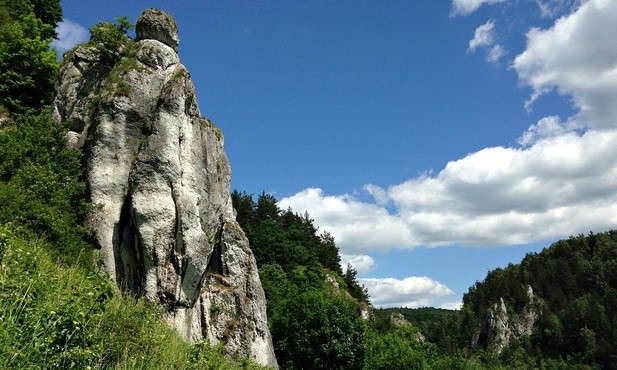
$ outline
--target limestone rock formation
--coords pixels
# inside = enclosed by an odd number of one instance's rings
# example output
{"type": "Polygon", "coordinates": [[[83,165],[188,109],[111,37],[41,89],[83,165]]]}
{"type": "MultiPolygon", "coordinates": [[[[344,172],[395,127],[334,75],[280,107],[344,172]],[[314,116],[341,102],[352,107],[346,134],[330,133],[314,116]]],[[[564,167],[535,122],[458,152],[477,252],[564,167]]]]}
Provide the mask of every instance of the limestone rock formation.
{"type": "Polygon", "coordinates": [[[472,345],[475,348],[484,348],[487,352],[498,355],[502,353],[510,344],[510,343],[524,335],[531,335],[533,327],[538,318],[540,313],[538,308],[534,301],[534,294],[531,286],[527,286],[527,292],[528,302],[519,313],[509,313],[502,297],[499,303],[495,303],[488,313],[486,319],[474,337],[472,345]]]}
{"type": "Polygon", "coordinates": [[[195,96],[195,90],[187,70],[180,62],[177,52],[178,38],[175,21],[166,13],[151,8],[143,13],[136,25],[138,40],[128,42],[120,59],[115,61],[101,58],[100,45],[81,45],[68,55],[61,69],[54,106],[54,116],[57,122],[66,122],[70,125],[69,143],[83,149],[90,197],[97,208],[91,221],[92,234],[100,249],[102,267],[115,281],[119,287],[164,306],[168,320],[186,339],[194,342],[204,338],[213,343],[223,342],[228,353],[246,355],[262,364],[276,367],[271,338],[267,326],[265,298],[254,259],[246,237],[236,221],[229,192],[231,171],[223,146],[223,134],[207,119],[202,117],[195,96]]]}

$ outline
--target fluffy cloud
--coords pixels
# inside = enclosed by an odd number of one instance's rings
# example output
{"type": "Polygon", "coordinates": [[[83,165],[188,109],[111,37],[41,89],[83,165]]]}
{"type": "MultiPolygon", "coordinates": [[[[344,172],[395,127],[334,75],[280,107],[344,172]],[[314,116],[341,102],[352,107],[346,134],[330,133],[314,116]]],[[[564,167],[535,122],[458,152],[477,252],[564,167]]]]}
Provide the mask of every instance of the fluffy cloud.
{"type": "Polygon", "coordinates": [[[617,218],[617,131],[603,132],[591,130],[581,135],[571,132],[555,136],[551,129],[544,129],[548,124],[541,122],[520,141],[538,140],[530,148],[488,148],[451,162],[435,176],[421,176],[382,190],[397,210],[392,214],[382,205],[361,202],[351,196],[326,196],[320,189],[310,188],[281,201],[283,208],[290,207],[299,212],[307,210],[321,228],[332,232],[343,252],[359,254],[378,249],[449,245],[491,246],[512,245],[548,240],[590,230],[603,230],[615,227],[617,218]]]}
{"type": "Polygon", "coordinates": [[[433,306],[444,298],[451,296],[454,292],[446,286],[427,277],[417,277],[408,277],[402,280],[391,278],[378,279],[372,278],[360,279],[360,283],[364,285],[368,290],[371,297],[372,304],[376,307],[408,307],[413,308],[433,306]]]}
{"type": "Polygon", "coordinates": [[[468,52],[474,52],[477,47],[484,46],[491,46],[494,42],[494,31],[495,25],[494,21],[487,21],[486,23],[476,28],[473,39],[469,41],[468,52]]]}
{"type": "Polygon", "coordinates": [[[278,205],[283,209],[290,207],[297,212],[307,211],[321,229],[329,231],[335,237],[337,245],[341,247],[343,253],[356,255],[368,250],[381,249],[387,249],[394,245],[400,244],[401,239],[413,240],[408,227],[398,215],[392,215],[381,205],[362,202],[349,195],[331,196],[326,196],[320,188],[309,188],[290,197],[282,198],[278,205]]]}
{"type": "Polygon", "coordinates": [[[555,90],[560,94],[572,96],[574,104],[579,111],[576,121],[581,125],[599,129],[615,128],[617,113],[617,46],[614,41],[617,30],[617,2],[608,0],[592,0],[583,4],[573,13],[556,21],[554,26],[545,30],[534,28],[527,33],[527,49],[515,58],[513,65],[522,83],[532,87],[533,93],[527,104],[528,107],[543,94],[555,90]]]}
{"type": "Polygon", "coordinates": [[[467,51],[469,53],[474,53],[479,46],[487,50],[486,57],[487,62],[496,63],[500,60],[500,58],[506,54],[505,48],[501,45],[495,42],[495,21],[487,21],[486,23],[476,28],[473,39],[469,41],[469,45],[467,51]]]}
{"type": "Polygon", "coordinates": [[[349,263],[356,270],[358,274],[365,274],[369,272],[372,267],[375,263],[374,259],[368,255],[353,255],[341,254],[341,266],[345,272],[349,263]]]}
{"type": "Polygon", "coordinates": [[[444,302],[439,305],[439,308],[453,310],[460,310],[462,306],[462,302],[460,301],[446,301],[448,302],[444,302]]]}
{"type": "Polygon", "coordinates": [[[56,30],[58,36],[58,40],[54,40],[51,45],[61,54],[78,44],[87,41],[89,37],[89,31],[77,23],[76,23],[66,19],[64,21],[59,23],[56,30]]]}
{"type": "Polygon", "coordinates": [[[555,137],[562,135],[566,133],[576,131],[576,123],[572,121],[565,123],[560,120],[558,116],[550,116],[543,118],[536,124],[529,127],[518,140],[518,142],[521,146],[526,147],[534,144],[539,140],[544,138],[555,137]]]}
{"type": "Polygon", "coordinates": [[[494,44],[491,48],[487,53],[486,60],[489,62],[494,63],[498,63],[498,62],[506,53],[506,51],[504,47],[498,44],[494,44]]]}
{"type": "MultiPolygon", "coordinates": [[[[350,195],[327,195],[317,188],[307,189],[282,201],[283,208],[290,207],[299,212],[308,211],[322,229],[330,230],[344,253],[361,255],[374,250],[450,245],[489,246],[515,245],[566,237],[572,234],[606,230],[617,227],[617,93],[617,43],[613,42],[617,29],[617,1],[592,0],[583,4],[571,14],[556,21],[554,26],[545,30],[534,29],[527,33],[527,49],[516,57],[513,66],[522,83],[532,86],[534,100],[550,89],[572,96],[579,114],[564,121],[555,116],[545,117],[527,129],[518,140],[518,147],[491,147],[450,162],[439,173],[423,175],[384,189],[373,184],[363,188],[376,199],[375,203],[360,201],[350,195]]],[[[493,28],[487,22],[486,29],[493,28]]]]}
{"type": "Polygon", "coordinates": [[[472,13],[484,4],[491,4],[504,2],[506,0],[453,0],[451,14],[451,16],[460,15],[467,15],[472,13]]]}

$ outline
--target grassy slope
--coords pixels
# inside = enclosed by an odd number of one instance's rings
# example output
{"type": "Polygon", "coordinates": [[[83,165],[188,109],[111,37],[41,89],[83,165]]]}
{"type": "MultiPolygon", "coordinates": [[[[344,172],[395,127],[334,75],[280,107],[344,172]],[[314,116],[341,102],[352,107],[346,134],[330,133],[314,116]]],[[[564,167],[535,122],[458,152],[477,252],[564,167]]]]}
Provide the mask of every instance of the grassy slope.
{"type": "Polygon", "coordinates": [[[55,261],[48,252],[50,246],[45,240],[18,236],[8,227],[0,226],[0,368],[54,368],[169,369],[217,369],[258,368],[247,361],[232,363],[223,356],[221,351],[202,343],[196,346],[190,346],[165,324],[158,310],[142,300],[123,296],[115,291],[106,277],[78,266],[66,266],[55,261]]]}

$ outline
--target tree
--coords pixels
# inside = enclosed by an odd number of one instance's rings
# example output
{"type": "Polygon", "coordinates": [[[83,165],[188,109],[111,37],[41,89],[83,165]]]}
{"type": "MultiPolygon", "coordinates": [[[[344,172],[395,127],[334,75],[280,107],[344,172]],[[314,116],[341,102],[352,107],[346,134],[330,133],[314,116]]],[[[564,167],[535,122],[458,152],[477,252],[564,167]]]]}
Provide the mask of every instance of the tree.
{"type": "Polygon", "coordinates": [[[290,369],[359,369],[362,365],[364,354],[364,324],[359,316],[354,302],[347,299],[341,295],[332,295],[322,290],[313,289],[295,296],[288,297],[282,304],[279,314],[272,319],[272,327],[271,331],[275,342],[275,352],[281,368],[290,369]]]}
{"type": "Polygon", "coordinates": [[[369,301],[369,297],[368,290],[362,285],[357,281],[357,270],[349,263],[345,272],[343,278],[347,286],[347,288],[352,297],[353,297],[360,301],[367,302],[369,301]]]}
{"type": "Polygon", "coordinates": [[[236,218],[241,227],[246,230],[246,229],[254,226],[254,211],[255,205],[252,198],[252,195],[250,195],[245,192],[240,193],[238,190],[233,190],[231,194],[233,208],[236,210],[236,218]]]}
{"type": "Polygon", "coordinates": [[[275,220],[277,219],[280,213],[280,210],[277,205],[277,200],[273,195],[263,192],[258,198],[255,211],[256,211],[256,219],[259,221],[263,221],[268,219],[275,220]]]}
{"type": "Polygon", "coordinates": [[[73,261],[87,245],[82,241],[85,229],[82,224],[87,217],[89,206],[86,201],[86,188],[82,179],[81,152],[67,147],[65,138],[66,128],[52,122],[50,111],[46,109],[37,115],[27,115],[19,118],[19,125],[0,129],[0,224],[15,222],[23,229],[45,237],[56,244],[59,251],[58,257],[65,261],[73,261]]]}
{"type": "Polygon", "coordinates": [[[316,252],[319,257],[319,261],[324,267],[329,269],[335,272],[341,273],[341,265],[340,267],[341,260],[339,252],[339,248],[336,246],[334,236],[330,233],[328,231],[324,231],[319,237],[319,242],[317,245],[316,252]]]}
{"type": "MultiPolygon", "coordinates": [[[[531,303],[524,293],[524,287],[532,286],[534,294],[532,309],[539,315],[529,341],[523,337],[518,345],[529,343],[530,350],[524,349],[528,353],[533,353],[547,363],[561,363],[561,359],[572,365],[600,365],[614,363],[617,358],[617,348],[614,344],[617,339],[617,319],[617,232],[611,231],[605,233],[582,235],[559,241],[540,253],[527,255],[521,263],[492,271],[483,282],[476,283],[463,298],[461,340],[469,344],[474,333],[485,319],[487,310],[503,297],[511,315],[520,315],[523,306],[531,303]]],[[[507,351],[514,355],[518,349],[512,348],[507,351]]]]}
{"type": "Polygon", "coordinates": [[[53,96],[53,89],[58,73],[58,65],[55,51],[50,50],[49,46],[55,33],[54,29],[61,16],[59,0],[35,1],[16,1],[0,0],[0,105],[12,113],[23,113],[32,109],[37,110],[50,103],[53,96]]]}
{"type": "Polygon", "coordinates": [[[354,272],[350,277],[349,284],[345,283],[340,266],[340,256],[332,235],[326,232],[317,237],[317,230],[308,214],[300,215],[288,210],[281,212],[273,195],[262,193],[255,204],[251,195],[234,191],[232,195],[232,201],[237,214],[237,219],[245,231],[256,259],[267,302],[268,318],[278,362],[282,369],[358,369],[362,367],[364,352],[364,335],[365,325],[360,315],[358,301],[343,290],[356,289],[366,302],[369,296],[357,283],[354,272]],[[326,281],[326,276],[334,277],[338,285],[326,281]]]}
{"type": "Polygon", "coordinates": [[[34,9],[33,10],[37,18],[41,20],[45,25],[49,25],[45,30],[43,36],[46,38],[57,38],[56,29],[58,24],[62,19],[63,14],[60,2],[59,0],[31,0],[34,9]]]}
{"type": "Polygon", "coordinates": [[[118,61],[125,51],[131,40],[127,35],[127,31],[134,29],[134,27],[125,15],[124,17],[116,18],[116,23],[100,22],[91,27],[90,30],[91,35],[89,43],[96,47],[102,59],[111,63],[118,61]]]}
{"type": "Polygon", "coordinates": [[[32,13],[42,22],[43,38],[56,38],[57,35],[55,30],[58,24],[62,19],[62,8],[59,0],[0,0],[0,7],[5,8],[13,19],[19,19],[23,16],[32,13]]]}
{"type": "Polygon", "coordinates": [[[412,338],[406,338],[404,331],[409,329],[404,327],[399,327],[385,334],[380,334],[372,331],[367,338],[367,351],[364,363],[364,369],[369,370],[403,370],[424,369],[427,367],[425,358],[426,354],[420,348],[416,340],[412,338]]]}

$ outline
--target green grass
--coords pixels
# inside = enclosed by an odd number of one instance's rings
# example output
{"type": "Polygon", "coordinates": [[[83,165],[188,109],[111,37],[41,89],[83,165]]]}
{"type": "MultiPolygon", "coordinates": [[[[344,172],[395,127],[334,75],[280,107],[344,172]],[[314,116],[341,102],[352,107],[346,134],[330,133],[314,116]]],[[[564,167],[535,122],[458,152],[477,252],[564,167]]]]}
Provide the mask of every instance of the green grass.
{"type": "Polygon", "coordinates": [[[0,369],[58,368],[97,369],[256,369],[261,368],[245,359],[232,361],[223,356],[221,347],[212,347],[205,343],[191,345],[181,339],[163,320],[159,309],[139,299],[118,293],[106,276],[95,272],[88,272],[77,262],[72,266],[67,266],[54,260],[50,255],[48,242],[41,239],[30,239],[19,236],[6,226],[0,225],[0,369]]]}

